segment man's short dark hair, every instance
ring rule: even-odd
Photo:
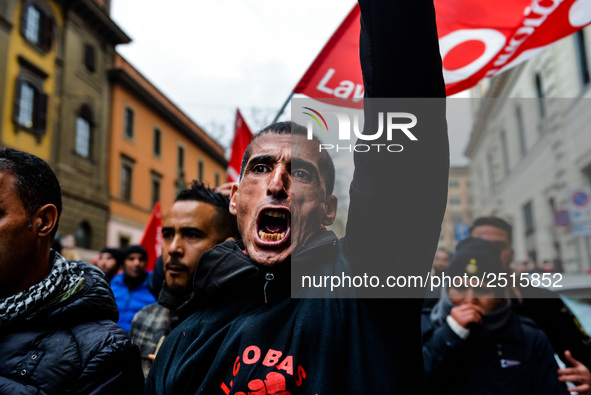
[[[28,215],[31,216],[39,209],[47,204],[52,204],[57,208],[58,216],[55,226],[51,234],[52,241],[58,228],[62,207],[61,189],[57,177],[49,165],[43,160],[36,156],[29,153],[9,148],[5,148],[0,151],[0,172],[5,172],[11,174],[14,178],[14,184],[17,195],[21,201]]]
[[[474,229],[479,226],[484,226],[486,225],[495,227],[503,230],[507,232],[508,238],[509,243],[512,244],[512,226],[508,222],[501,218],[494,216],[487,216],[485,217],[480,217],[473,221],[473,223],[469,230],[469,234],[472,235]]]
[[[148,254],[146,248],[141,245],[129,245],[124,251],[124,259],[127,260],[131,254],[139,253],[141,256],[141,260],[146,261],[147,261],[148,257]]]
[[[245,169],[247,163],[250,158],[251,150],[251,146],[256,139],[261,136],[267,134],[287,134],[307,136],[307,129],[301,125],[291,121],[286,121],[284,122],[277,122],[270,125],[261,130],[260,132],[254,135],[244,153],[241,165],[240,180],[242,179]],[[333,161],[329,154],[325,151],[323,151],[320,161],[318,164],[320,170],[325,180],[325,186],[327,195],[331,195],[333,193],[335,180],[335,169]],[[318,137],[314,136],[314,139],[321,143],[322,143]]]
[[[237,237],[238,233],[236,221],[236,217],[229,212],[229,207],[230,201],[228,197],[221,194],[212,189],[207,187],[202,183],[196,180],[193,180],[189,187],[180,191],[174,202],[183,201],[196,201],[210,204],[216,208],[216,214],[217,228],[220,234],[225,237]]]

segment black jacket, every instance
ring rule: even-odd
[[[561,299],[557,293],[541,288],[531,286],[518,288],[519,295],[515,294],[515,289],[511,289],[512,305],[514,312],[533,320],[539,328],[543,330],[550,342],[554,350],[562,360],[568,365],[564,353],[565,349],[571,351],[573,357],[591,369],[591,339],[573,314]]]
[[[502,394],[509,395],[568,394],[565,384],[558,381],[557,366],[553,356],[553,351],[544,333],[530,320],[509,311],[510,318],[501,328],[485,336],[473,332],[465,341],[457,336],[446,322],[436,328],[432,323],[429,310],[423,314],[423,332],[425,371],[429,393],[461,395],[468,394],[491,395]]]
[[[31,394],[141,394],[143,390],[143,375],[141,369],[139,350],[131,341],[127,334],[117,325],[118,311],[106,277],[98,269],[83,262],[78,262],[77,273],[83,272],[85,283],[83,288],[65,300],[43,308],[32,318],[13,325],[8,325],[0,330],[0,395]]]
[[[420,393],[423,376],[420,337],[421,299],[295,298],[290,297],[291,280],[298,281],[290,270],[302,267],[317,267],[317,274],[338,275],[344,271],[353,275],[426,273],[430,268],[437,243],[447,195],[448,153],[444,106],[440,100],[435,106],[404,100],[400,106],[410,105],[419,120],[416,131],[419,141],[409,144],[405,136],[398,136],[404,144],[404,153],[355,154],[355,176],[351,185],[346,237],[338,241],[332,232],[320,231],[309,245],[286,261],[269,268],[259,266],[243,253],[242,245],[230,241],[203,254],[195,273],[198,311],[182,323],[166,338],[154,362],[146,383],[146,394],[235,394],[258,393],[325,394]],[[397,1],[362,1],[360,2],[362,17],[361,56],[366,93],[373,97],[445,97],[442,77],[433,6],[429,0]],[[366,130],[376,130],[376,108],[365,105]],[[392,296],[385,287],[379,296]]]

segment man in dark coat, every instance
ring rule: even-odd
[[[578,384],[570,390],[583,394],[591,394],[591,339],[577,319],[561,299],[558,294],[547,289],[530,285],[524,286],[519,280],[515,287],[509,286],[506,289],[513,311],[534,321],[538,327],[544,331],[554,350],[568,367],[559,371],[560,381]],[[500,249],[503,268],[507,273],[513,272],[510,266],[513,261],[514,253],[512,246],[512,226],[506,221],[499,217],[490,216],[477,218],[473,223],[470,229],[470,236],[487,240],[496,244]]]
[[[313,274],[342,275],[427,273],[433,261],[446,201],[449,151],[445,124],[444,89],[433,5],[430,0],[394,1],[360,1],[362,20],[361,57],[366,95],[372,98],[432,98],[430,104],[412,99],[366,104],[364,134],[376,135],[379,111],[411,111],[418,118],[415,131],[419,141],[410,141],[403,133],[383,134],[371,143],[383,144],[404,143],[404,152],[355,153],[355,173],[351,186],[346,238],[340,240],[327,228],[335,219],[337,198],[332,194],[335,170],[326,151],[319,152],[319,140],[307,138],[306,128],[291,122],[274,123],[256,135],[243,157],[240,183],[232,189],[230,212],[236,215],[242,242],[226,242],[203,254],[195,274],[195,290],[199,305],[195,314],[185,320],[167,337],[158,353],[146,383],[147,394],[183,394],[403,394],[420,393],[423,379],[420,338],[421,299],[361,299],[355,290],[351,298],[291,298],[292,279],[297,283],[304,277],[292,274],[291,269],[308,268]],[[391,325],[393,313],[405,318],[403,323]],[[374,289],[384,297],[389,295],[385,286]]]
[[[461,395],[480,394],[548,394],[568,394],[566,386],[558,380],[557,367],[550,344],[542,331],[530,320],[514,313],[503,289],[493,282],[487,283],[491,276],[502,272],[499,248],[492,243],[478,238],[468,238],[459,243],[446,274],[450,278],[443,288],[441,297],[432,310],[423,314],[423,353],[428,393]]]
[[[2,149],[0,155],[0,394],[113,394],[118,393],[141,394],[143,387],[139,350],[116,324],[118,313],[106,276],[97,268],[83,262],[67,260],[50,248],[57,229],[61,207],[61,193],[59,183],[51,168],[42,160],[30,154],[10,149]]]

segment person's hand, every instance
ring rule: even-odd
[[[467,330],[470,324],[475,324],[479,325],[482,324],[482,317],[485,311],[479,306],[468,304],[461,304],[463,305],[456,306],[451,309],[450,316],[461,326]]]
[[[566,350],[564,353],[566,360],[573,366],[558,370],[559,380],[562,382],[572,382],[578,384],[577,386],[567,388],[571,392],[578,392],[579,395],[591,395],[591,372],[587,367],[571,355],[570,351]]]
[[[215,190],[216,192],[228,197],[230,197],[233,185],[239,183],[233,182],[227,182],[229,183],[225,183],[215,188]]]

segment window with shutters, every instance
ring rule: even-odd
[[[134,112],[131,108],[127,107],[125,108],[124,123],[124,137],[130,140],[133,140],[134,134]]]
[[[198,163],[198,178],[199,182],[203,183],[204,171],[204,164],[202,160],[199,160]]]
[[[151,207],[154,207],[156,203],[160,201],[161,197],[161,193],[162,175],[156,172],[152,171],[151,174]]]
[[[94,72],[96,69],[96,60],[95,49],[93,46],[89,44],[85,44],[84,49],[84,64],[86,68],[89,72]]]
[[[93,117],[92,112],[89,106],[84,104],[78,112],[76,124],[76,130],[75,153],[85,158],[92,158],[92,137]]]
[[[153,155],[158,158],[162,157],[161,156],[161,150],[162,134],[160,129],[158,128],[154,128],[153,133]]]
[[[40,137],[46,133],[46,124],[48,96],[43,92],[39,83],[25,78],[18,78],[16,82],[13,115],[13,119],[16,125],[16,131],[23,130],[28,131]]]
[[[121,160],[121,171],[120,196],[123,201],[131,202],[132,196],[132,184],[133,174],[134,160],[126,156],[122,155]]]
[[[55,20],[48,10],[42,7],[40,3],[30,0],[24,0],[21,15],[21,33],[26,40],[26,41],[44,51],[48,51],[51,50],[54,39]]]
[[[179,176],[182,178],[184,177],[184,147],[179,145],[178,147],[177,145],[177,167]]]

